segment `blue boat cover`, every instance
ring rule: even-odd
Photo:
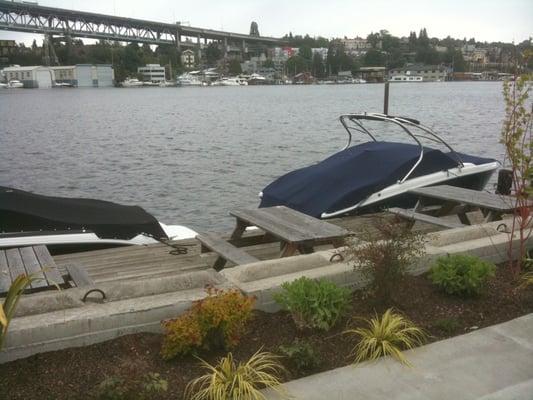
[[[420,146],[413,144],[378,141],[373,141],[350,147],[335,154],[317,164],[293,171],[279,178],[267,186],[263,191],[260,207],[283,205],[318,218],[324,212],[333,212],[353,206],[366,198],[403,178],[417,161],[420,154]],[[454,156],[436,149],[424,147],[424,156],[422,161],[410,177],[411,178],[449,169],[458,165]],[[493,162],[493,159],[480,158],[456,152],[463,162],[478,164]]]

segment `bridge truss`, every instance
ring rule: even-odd
[[[262,37],[184,26],[177,24],[164,23],[70,10],[0,0],[0,29],[5,30],[52,35],[59,35],[115,41],[133,42],[153,44],[171,44],[181,47],[195,47],[200,45],[200,40],[203,39],[205,44],[209,40],[223,41],[227,45],[228,41],[244,45],[245,41],[270,46],[283,44],[284,40],[268,37]],[[191,40],[181,40],[185,38],[196,38],[196,43]]]

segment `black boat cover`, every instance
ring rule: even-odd
[[[0,232],[7,233],[39,231],[49,231],[78,230],[85,229],[93,232],[100,238],[128,240],[142,233],[148,234],[160,239],[169,239],[156,219],[139,206],[126,206],[106,201],[78,198],[51,197],[0,186]]]
[[[373,194],[395,183],[406,175],[419,158],[420,146],[413,144],[377,141],[373,141],[350,147],[333,155],[317,164],[293,171],[279,178],[267,186],[263,191],[260,207],[283,205],[315,217],[319,218],[323,212],[333,212],[353,206]],[[454,156],[435,149],[424,147],[424,157],[409,179],[452,168],[458,164]],[[493,162],[493,159],[480,158],[456,152],[463,162],[478,164]]]

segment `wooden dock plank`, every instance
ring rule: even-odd
[[[8,267],[10,271],[11,279],[13,281],[20,275],[25,275],[27,274],[18,248],[6,249],[6,256],[8,264]]]
[[[4,250],[0,250],[0,294],[5,293],[9,290],[12,281],[8,266],[6,255]]]
[[[41,268],[39,261],[36,256],[32,247],[24,247],[19,249],[21,258],[25,269],[28,275],[30,275],[36,279],[31,282],[30,287],[33,289],[37,289],[46,287],[49,285]]]
[[[64,280],[60,273],[54,260],[50,254],[47,248],[43,245],[33,247],[35,253],[39,261],[41,269],[43,269],[46,278],[50,286],[55,285],[59,285],[64,284]]]

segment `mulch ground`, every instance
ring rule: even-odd
[[[155,334],[134,334],[95,345],[40,354],[24,359],[0,365],[0,399],[87,399],[96,398],[96,386],[108,377],[122,378],[128,382],[137,382],[149,373],[157,373],[168,382],[168,390],[165,395],[152,398],[171,399],[181,399],[187,382],[201,374],[197,359],[189,357],[164,362],[159,354],[162,336]],[[491,280],[487,291],[476,299],[463,299],[447,296],[436,289],[428,280],[426,276],[408,277],[399,285],[393,306],[430,334],[430,341],[435,341],[506,321],[533,312],[533,289],[517,290],[517,284],[509,279],[505,269],[500,267],[495,278]],[[256,312],[246,334],[237,348],[233,349],[233,354],[237,360],[246,359],[260,348],[277,353],[280,345],[292,343],[295,338],[308,339],[320,355],[323,363],[315,370],[299,373],[286,361],[288,372],[286,380],[351,364],[350,353],[354,344],[353,337],[341,334],[345,329],[361,323],[355,321],[353,317],[370,317],[386,308],[377,306],[375,299],[357,291],[353,296],[351,314],[330,332],[297,331],[289,313],[283,312],[272,314]],[[199,354],[203,358],[212,363],[225,353],[221,351]]]

